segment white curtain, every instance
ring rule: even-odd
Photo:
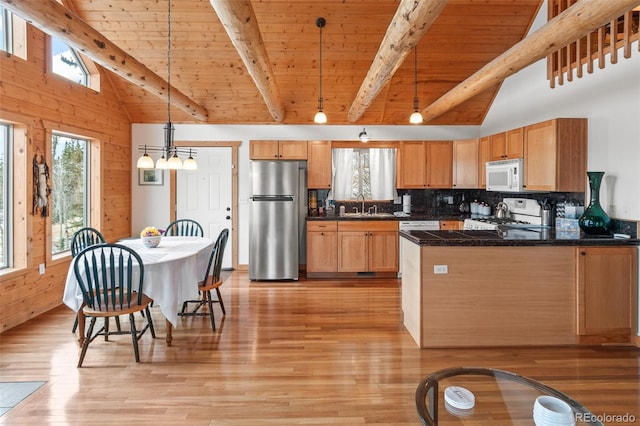
[[[369,154],[370,169],[371,197],[374,200],[392,200],[397,197],[396,186],[396,173],[395,169],[396,161],[396,149],[390,148],[382,148],[378,149],[370,149]]]
[[[346,148],[344,149],[336,149],[332,150],[332,175],[333,177],[331,198],[335,200],[350,200],[352,192],[352,179],[353,149]]]

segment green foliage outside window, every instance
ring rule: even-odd
[[[84,226],[88,226],[88,210],[87,159],[88,140],[77,139],[61,135],[53,135],[52,144],[53,171],[52,176],[52,253],[56,254],[70,249],[70,243],[74,232]]]

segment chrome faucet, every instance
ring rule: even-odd
[[[365,207],[365,198],[363,194],[362,193],[358,195],[356,199],[356,203],[362,196],[361,210],[360,210],[364,215]]]
[[[368,212],[369,215],[371,215],[371,211],[373,208],[374,214],[377,214],[377,205],[372,205],[374,206],[369,207]]]

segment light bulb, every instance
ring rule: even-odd
[[[146,153],[144,153],[137,161],[137,168],[144,169],[152,169],[154,168],[154,164],[152,158]]]
[[[168,168],[166,159],[165,159],[164,155],[156,161],[156,169],[166,169]]]
[[[173,170],[182,169],[182,162],[179,157],[175,153],[167,162],[168,168]]]
[[[323,124],[327,122],[327,117],[325,113],[321,110],[320,110],[315,114],[314,121],[314,122],[319,124]]]
[[[416,111],[413,112],[410,117],[410,123],[413,124],[419,124],[423,122],[423,118],[420,112],[416,110]]]
[[[197,162],[193,159],[194,158],[190,156],[183,162],[182,167],[185,170],[197,170]]]

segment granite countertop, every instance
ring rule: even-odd
[[[615,238],[611,235],[589,235],[582,232],[567,232],[560,231],[556,232],[555,228],[527,228],[525,229],[510,229],[505,231],[495,230],[489,230],[457,231],[453,230],[435,231],[400,231],[400,236],[416,244],[426,246],[636,246],[640,245],[640,238]]]
[[[448,214],[413,214],[410,216],[406,217],[366,215],[358,216],[341,216],[333,214],[318,216],[306,216],[306,221],[352,221],[357,220],[362,221],[373,220],[380,221],[378,220],[387,221],[425,221],[429,220],[448,221],[463,221],[471,216],[468,214],[464,215],[456,214]]]

